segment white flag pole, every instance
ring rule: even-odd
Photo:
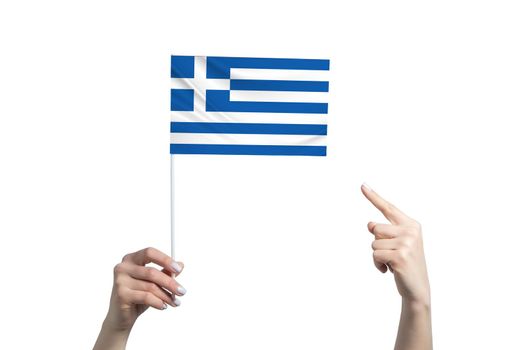
[[[171,255],[172,259],[175,259],[175,231],[174,208],[174,156],[170,154],[170,217],[171,221],[170,225],[171,235]]]

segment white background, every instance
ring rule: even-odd
[[[364,181],[423,224],[433,301],[433,329],[436,349],[524,349],[525,310],[523,276],[524,231],[522,225],[525,192],[524,177],[525,11],[521,1],[417,1],[315,2],[282,0],[253,3],[246,1],[111,1],[20,1],[0,4],[0,168],[1,326],[0,349],[89,349],[93,345],[106,312],[112,283],[112,269],[124,254],[151,245],[169,253],[169,54],[318,58],[331,58],[328,158],[275,157],[185,156],[177,157],[176,185],[177,257],[187,265],[180,281],[188,290],[180,308],[148,312],[139,319],[129,340],[128,349],[392,349],[401,305],[391,274],[382,275],[373,267],[367,221],[383,219],[362,196],[358,187]]]

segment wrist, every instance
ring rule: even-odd
[[[402,298],[402,305],[403,309],[409,310],[409,311],[417,313],[425,312],[429,312],[431,307],[430,297],[426,298],[413,299],[409,298]]]
[[[125,349],[130,332],[130,330],[119,330],[115,329],[108,325],[104,322],[100,333],[94,348],[94,350],[123,350]]]
[[[102,327],[102,331],[107,334],[111,335],[120,336],[129,335],[133,326],[134,325],[125,326],[127,327],[117,326],[114,323],[114,322],[106,317],[106,318],[103,322]]]
[[[403,305],[411,308],[418,309],[430,309],[431,303],[431,297],[430,288],[427,282],[426,286],[422,284],[422,285],[417,288],[410,290],[401,293]]]
[[[103,323],[101,330],[96,343],[93,350],[121,350],[125,349],[129,335],[130,335],[131,328],[127,329],[119,329],[112,326],[110,322],[106,319]]]

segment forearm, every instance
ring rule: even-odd
[[[403,300],[402,304],[402,308],[395,350],[432,350],[431,311],[430,302],[416,302]]]
[[[111,330],[106,324],[106,322],[104,322],[94,347],[93,350],[124,350],[131,330]]]

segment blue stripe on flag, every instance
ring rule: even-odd
[[[328,103],[298,102],[261,102],[239,101],[230,101],[230,94],[229,90],[206,90],[206,111],[217,112],[252,112],[275,113],[303,113],[326,114],[328,113]]]
[[[239,145],[217,144],[170,144],[170,154],[210,154],[233,155],[260,155],[293,156],[326,156],[326,146],[292,146],[270,145]]]
[[[323,59],[303,59],[281,58],[258,58],[236,57],[217,57],[207,56],[207,78],[226,79],[230,79],[230,68],[237,68],[270,69],[312,70],[329,70],[329,60]]]
[[[311,124],[277,124],[255,123],[227,123],[205,122],[171,122],[171,133],[202,133],[235,134],[269,134],[292,135],[327,135],[327,125]]]
[[[230,82],[230,90],[244,90],[267,91],[296,91],[319,92],[329,92],[329,83],[326,81],[298,81],[276,80],[242,80],[232,79]]]

